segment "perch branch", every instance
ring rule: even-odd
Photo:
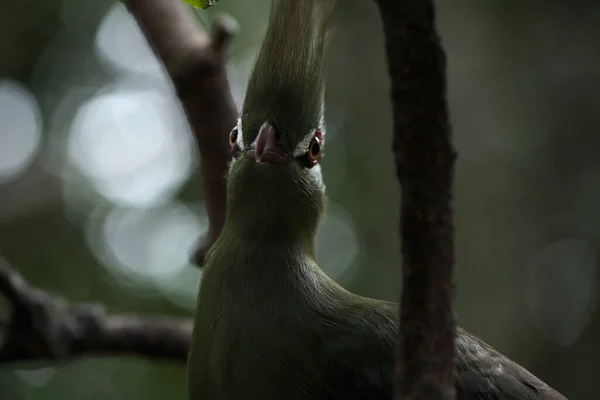
[[[216,21],[211,35],[205,34],[194,20],[189,8],[179,0],[122,0],[136,20],[152,49],[163,65],[174,87],[195,137],[200,155],[200,166],[199,175],[205,198],[206,209],[209,220],[209,227],[205,236],[201,238],[193,259],[198,266],[202,265],[205,253],[219,235],[225,219],[226,191],[226,176],[230,155],[228,136],[237,119],[237,112],[232,98],[225,67],[227,46],[238,27],[231,18],[221,18]]]
[[[394,129],[393,149],[395,157],[397,175],[402,191],[401,220],[400,224],[403,254],[403,284],[398,351],[397,386],[396,399],[454,399],[453,367],[455,328],[453,309],[453,265],[454,259],[452,205],[452,184],[455,155],[451,142],[451,130],[448,119],[446,92],[446,64],[445,57],[435,25],[433,0],[376,0],[382,18],[391,88]]]
[[[0,322],[0,364],[48,362],[61,362],[85,356],[131,356],[182,361],[186,360],[192,327],[192,319],[161,317],[150,317],[118,315],[108,315],[100,305],[90,304],[80,304],[72,305],[62,298],[43,291],[30,285],[15,271],[11,269],[5,261],[0,259],[0,291],[10,303],[11,312],[7,321]]]

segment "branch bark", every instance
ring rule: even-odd
[[[227,79],[226,68],[226,50],[231,37],[237,30],[236,22],[229,18],[222,18],[216,21],[212,34],[208,35],[199,29],[190,12],[190,8],[178,0],[122,0],[136,20],[153,51],[161,62],[172,82],[196,139],[200,156],[200,181],[205,198],[206,209],[209,220],[208,232],[199,242],[192,260],[201,267],[206,252],[218,237],[225,219],[226,192],[226,175],[231,153],[228,141],[229,133],[236,123],[237,113]]]
[[[8,321],[0,321],[0,364],[65,361],[85,356],[135,356],[155,359],[186,360],[192,329],[192,319],[131,315],[108,315],[102,305],[90,304],[80,304],[72,305],[59,296],[53,295],[31,286],[15,271],[4,260],[0,259],[0,291],[10,303],[12,309]]]
[[[454,261],[452,199],[452,186],[455,152],[452,146],[446,94],[446,64],[445,57],[435,25],[433,0],[375,0],[379,8],[383,24],[389,74],[391,81],[391,97],[393,110],[394,134],[393,146],[397,175],[402,191],[401,218],[400,226],[403,255],[403,281],[397,361],[397,399],[450,399],[455,398],[453,376],[454,344],[456,329],[453,311],[453,265]]]

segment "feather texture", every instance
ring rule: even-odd
[[[284,150],[292,150],[311,130],[322,128],[324,107],[324,50],[332,12],[335,2],[331,0],[273,0],[266,34],[250,77],[242,111],[242,123],[245,134],[244,139],[247,144],[252,143],[259,127],[266,120],[271,121],[282,134]]]

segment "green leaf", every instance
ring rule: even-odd
[[[183,2],[192,6],[196,8],[205,9],[216,4],[219,0],[182,0]]]

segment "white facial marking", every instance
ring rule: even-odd
[[[243,130],[242,127],[242,119],[238,117],[237,122],[238,133],[237,142],[238,147],[239,145],[240,150],[244,150]]]
[[[312,177],[317,184],[322,187],[323,191],[325,188],[325,183],[324,185],[321,169],[321,164],[317,164],[314,166],[309,170]]]
[[[299,142],[294,151],[293,154],[294,157],[300,156],[304,154],[307,150],[310,143],[314,135],[315,131],[311,131]]]

